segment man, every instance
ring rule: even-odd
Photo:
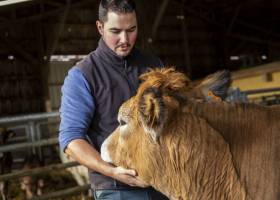
[[[138,77],[150,67],[157,67],[162,66],[161,61],[157,58],[143,54],[134,47],[136,41],[138,29],[134,0],[101,0],[99,7],[99,20],[96,22],[97,28],[101,36],[97,49],[89,54],[87,57],[70,70],[62,88],[61,119],[59,138],[60,145],[63,150],[75,160],[89,168],[90,174],[90,179],[94,194],[95,199],[133,200],[158,199],[165,199],[165,197],[150,188],[146,188],[145,184],[137,178],[137,173],[133,170],[111,165],[103,161],[100,156],[100,148],[102,143],[105,139],[118,125],[117,116],[118,110],[121,104],[135,94],[139,84]]]

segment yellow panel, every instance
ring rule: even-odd
[[[275,72],[272,74],[273,80],[274,81],[265,81],[263,76],[261,75],[249,77],[242,78],[234,80],[233,79],[232,85],[233,87],[237,87],[240,88],[241,91],[247,90],[262,89],[269,88],[273,88],[280,87],[280,72]],[[260,94],[256,95],[251,95],[248,97],[253,98],[260,96],[263,96],[264,94]],[[265,95],[265,96],[270,95],[276,94],[276,92],[272,92],[274,93],[265,93]],[[277,92],[278,95],[280,92]]]

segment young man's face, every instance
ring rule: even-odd
[[[112,50],[119,56],[124,57],[128,55],[131,51],[136,42],[138,30],[137,29],[137,21],[136,14],[135,12],[129,13],[118,13],[110,11],[109,11],[107,15],[107,21],[103,23],[99,21],[96,22],[98,30],[107,46]]]

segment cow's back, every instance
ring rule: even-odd
[[[271,107],[271,108],[245,104],[206,103],[196,103],[188,107],[187,111],[194,113],[207,120],[210,125],[221,133],[222,135],[229,144],[235,167],[250,196],[255,200],[280,200],[280,144],[280,111],[279,107]]]
[[[239,140],[232,144],[233,139],[228,141],[232,149],[233,157],[237,165],[238,170],[240,174],[241,180],[245,182],[247,190],[252,197],[252,199],[259,200],[280,200],[280,159],[279,155],[280,139],[280,112],[274,112],[268,108],[264,111],[256,109],[256,112],[250,113],[255,115],[252,120],[247,120],[245,118],[243,123],[248,123],[247,128],[241,127],[238,135]],[[232,137],[234,137],[234,133],[231,131]]]

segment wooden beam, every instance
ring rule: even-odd
[[[12,41],[5,37],[0,39],[3,41],[1,42],[3,42],[7,45],[5,46],[11,50],[16,52],[26,60],[30,62],[30,63],[34,65],[38,62],[37,61],[34,57],[34,56],[30,54],[18,44],[16,42]]]
[[[280,44],[279,42],[275,42],[268,40],[262,39],[257,37],[253,37],[247,36],[240,34],[229,34],[228,37],[229,37],[241,40],[252,43],[266,45],[274,47],[280,48]]]
[[[228,33],[228,37],[234,38],[257,44],[263,44],[275,47],[280,47],[280,43],[274,42],[267,40],[262,39],[258,37],[253,37],[246,35],[238,34]],[[202,19],[218,27],[226,29],[224,28],[226,28],[224,24],[221,23],[207,17],[207,14],[205,14],[197,9],[194,9],[185,5],[184,8],[189,14],[193,15]],[[267,31],[262,28],[259,27],[248,23],[242,22],[236,20],[235,24],[236,23],[241,24],[248,28],[256,30],[259,32],[262,32],[267,34],[266,37],[270,36],[279,37],[280,37],[280,34],[271,33],[273,32],[271,31]]]
[[[157,15],[154,22],[152,29],[152,39],[155,39],[157,32],[159,26],[162,20],[162,18],[166,10],[167,6],[169,2],[169,0],[164,0],[161,5]]]
[[[54,52],[56,47],[59,40],[59,38],[64,28],[65,22],[68,15],[69,11],[71,5],[70,0],[67,0],[67,5],[65,9],[60,18],[58,26],[58,27],[54,29],[57,30],[54,34],[53,40],[50,46],[48,47],[46,52],[47,60],[49,60],[51,56]]]
[[[35,21],[43,19],[51,16],[56,15],[62,12],[63,12],[64,8],[65,7],[61,8],[60,8],[46,12],[37,14],[32,16],[21,18],[14,20],[8,20],[4,22],[1,22],[0,24],[0,28],[7,28],[5,27],[12,25],[10,24],[26,23],[31,21]]]
[[[228,35],[231,31],[234,25],[239,14],[241,5],[239,4],[235,10],[234,12],[234,16],[232,18],[229,26],[227,30],[227,33]]]
[[[1,1],[0,3],[0,7],[4,6],[8,6],[16,4],[30,2],[31,1],[35,1],[33,0],[4,0],[6,1]]]
[[[22,18],[21,18],[14,20],[10,20],[3,22],[0,23],[0,29],[12,25],[10,24],[25,23],[32,21],[35,21],[47,18],[51,16],[53,16],[61,13],[64,12],[67,5],[65,5],[61,7],[53,10],[42,13],[36,14],[35,15]],[[71,4],[71,8],[78,7],[86,4],[90,2],[92,2],[92,0],[82,0],[84,1],[80,1],[77,3],[73,3]]]
[[[244,48],[247,43],[247,41],[243,41],[245,40],[241,41],[235,44],[237,46],[232,46],[231,50],[230,48],[229,51],[229,55],[234,55],[241,51],[243,48],[244,50]]]
[[[274,31],[272,30],[267,30],[266,28],[255,25],[239,20],[238,22],[237,20],[237,24],[241,25],[245,27],[256,31],[259,32],[266,34],[268,36],[278,37],[280,40],[280,34],[274,33]]]
[[[60,7],[64,5],[64,4],[60,2],[54,1],[48,0],[50,1],[45,1],[45,5],[46,4],[56,7]]]
[[[210,18],[209,16],[209,12],[203,11],[202,10],[197,8],[193,8],[189,6],[185,5],[184,8],[188,13],[201,19],[218,27],[226,28],[224,24],[221,22],[219,22],[213,18]],[[260,27],[249,23],[244,22],[240,20],[234,20],[234,19],[231,21],[236,23],[234,24],[238,24],[250,29],[257,30],[255,31],[261,32],[267,34],[267,36],[280,37],[280,34],[275,33],[271,30],[267,31],[264,27]],[[239,7],[236,11],[236,18],[238,13],[240,8]],[[176,0],[177,4],[181,2],[178,0]],[[242,6],[240,3],[238,7]],[[244,4],[244,2],[241,3]],[[231,29],[230,27],[229,30]],[[228,32],[229,34],[229,31]]]
[[[195,16],[209,23],[218,27],[224,27],[224,25],[223,25],[212,18],[209,18],[209,14],[205,12],[205,14],[203,11],[189,7],[190,6],[185,6],[184,8],[186,12],[190,14],[191,15]]]

